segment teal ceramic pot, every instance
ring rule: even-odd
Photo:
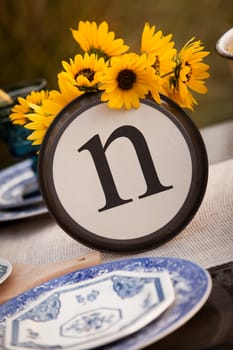
[[[24,98],[33,91],[39,91],[47,87],[47,81],[44,79],[37,79],[33,80],[29,80],[20,82],[2,88],[7,92],[10,96],[13,101],[12,104],[0,107],[0,137],[5,144],[6,144],[9,151],[12,156],[18,158],[26,158],[32,156],[36,154],[38,150],[38,146],[33,146],[31,141],[27,140],[27,136],[30,134],[30,130],[28,130],[22,126],[18,125],[13,125],[10,120],[9,117],[12,108],[17,102],[18,97],[22,97]]]

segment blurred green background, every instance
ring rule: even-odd
[[[164,35],[172,33],[177,49],[181,48],[185,42],[194,36],[202,41],[206,50],[210,51],[210,55],[204,61],[210,65],[210,77],[207,81],[208,91],[206,95],[195,95],[199,103],[194,112],[187,112],[199,128],[233,118],[233,77],[231,77],[227,59],[220,57],[215,50],[216,41],[224,32],[233,26],[233,10],[231,1],[223,0],[119,0],[31,0],[0,0],[0,65],[1,69],[0,80],[0,87],[23,80],[41,77],[46,78],[48,82],[48,88],[57,88],[57,73],[62,69],[61,60],[67,60],[81,50],[73,38],[70,29],[77,29],[78,21],[83,20],[96,21],[98,25],[103,19],[108,22],[111,30],[115,32],[117,38],[123,38],[132,50],[139,52],[141,35],[145,22],[155,25],[157,29],[161,29]],[[10,161],[5,146],[0,142],[0,167],[5,166]]]

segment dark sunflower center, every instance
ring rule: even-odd
[[[186,75],[187,80],[188,82],[191,78],[192,74],[192,66],[187,62],[185,62],[185,65],[189,67],[190,69],[189,73],[187,74]]]
[[[86,68],[80,71],[75,75],[75,80],[78,76],[82,75],[86,77],[90,82],[93,81],[95,72],[89,68]]]
[[[160,75],[160,61],[158,56],[157,55],[154,63],[153,66],[154,70],[155,68],[155,73],[158,75]]]
[[[131,89],[136,80],[136,75],[133,71],[128,69],[123,69],[125,70],[120,71],[117,78],[118,86],[120,89],[127,90]]]

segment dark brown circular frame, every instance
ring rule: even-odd
[[[165,225],[156,231],[139,238],[124,240],[112,239],[107,237],[103,237],[87,230],[72,219],[58,198],[54,184],[53,177],[53,163],[56,147],[62,134],[73,120],[77,118],[86,110],[101,103],[100,97],[100,93],[92,93],[79,97],[66,106],[57,116],[49,128],[42,143],[39,158],[39,180],[41,192],[48,210],[62,229],[74,239],[85,245],[102,251],[125,252],[138,252],[153,248],[174,237],[189,223],[196,213],[201,203],[206,190],[208,175],[208,160],[205,145],[198,129],[188,115],[175,103],[165,96],[161,96],[162,104],[160,105],[149,99],[142,100],[141,103],[147,104],[163,113],[165,117],[169,118],[181,132],[187,144],[190,153],[192,164],[192,180],[188,195],[183,205],[174,217]]]

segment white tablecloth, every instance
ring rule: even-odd
[[[115,259],[144,256],[166,256],[190,259],[195,262],[206,268],[228,262],[233,260],[233,159],[210,165],[207,189],[204,199],[196,215],[184,230],[171,240],[158,247],[142,253],[134,254],[121,254],[109,252],[102,252],[103,261],[109,261]],[[23,263],[48,263],[64,261],[75,257],[85,255],[94,251],[74,240],[64,232],[48,214],[37,216],[15,222],[4,224],[0,226],[0,257],[8,259],[12,262]]]

